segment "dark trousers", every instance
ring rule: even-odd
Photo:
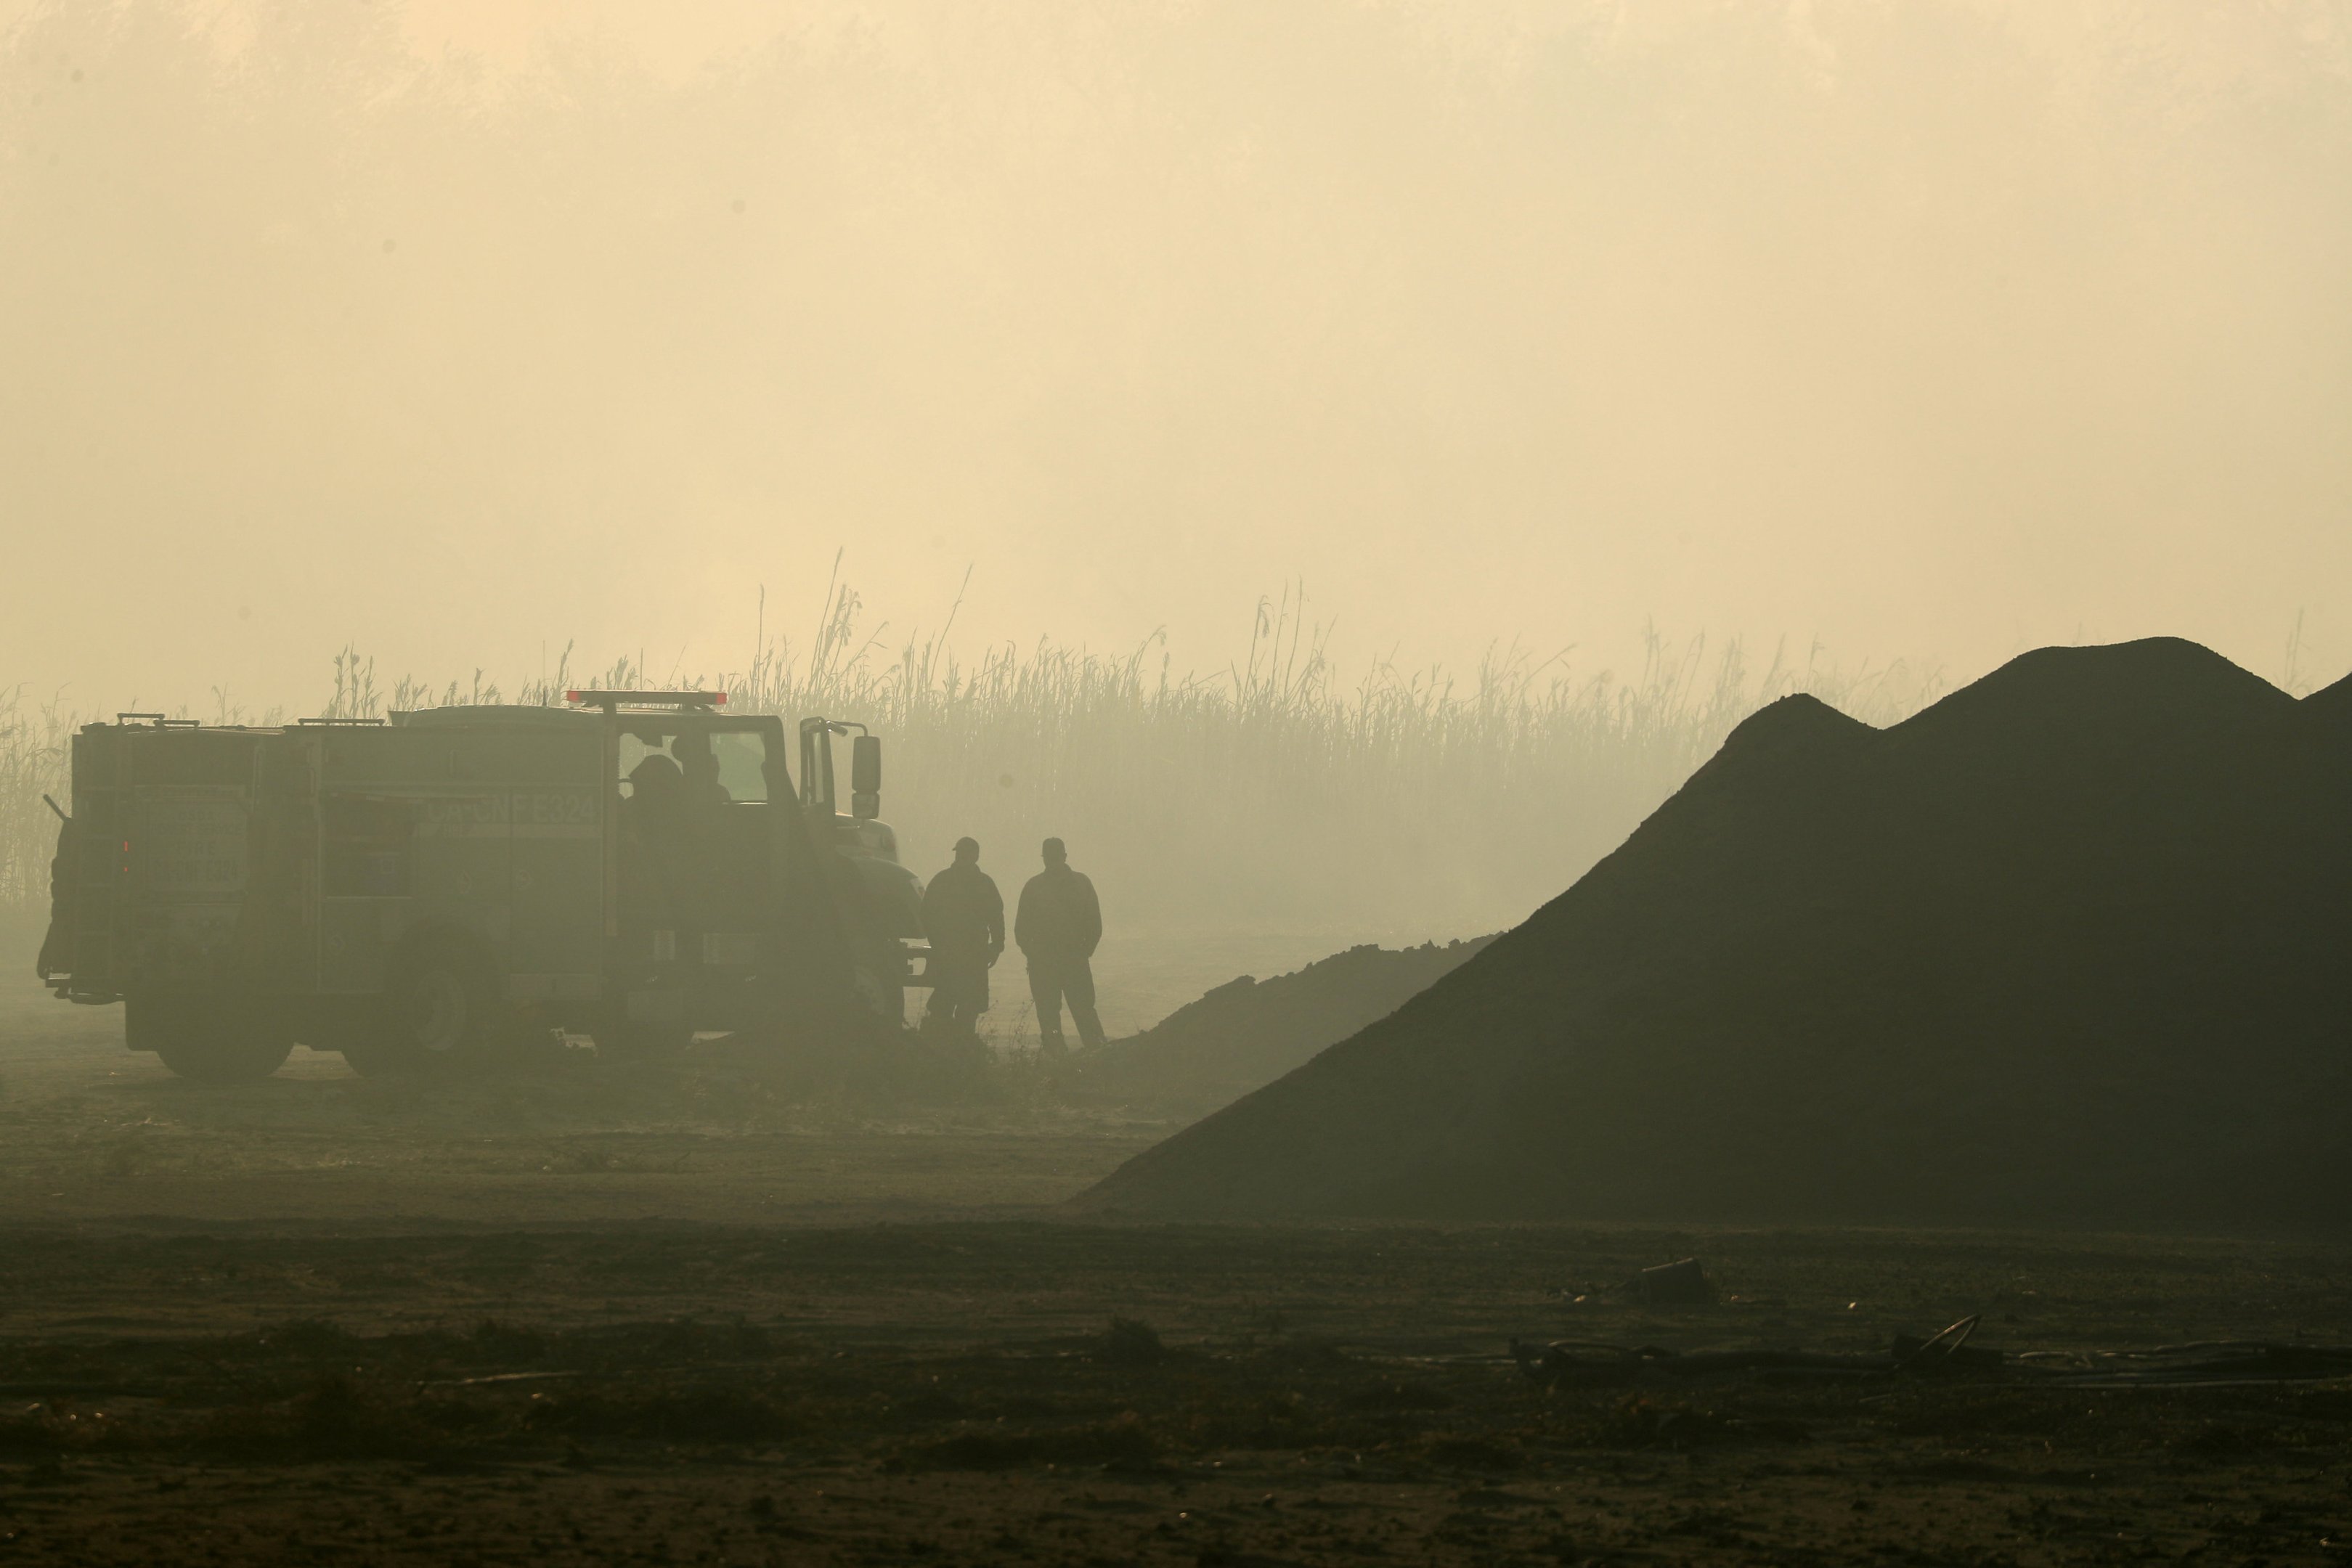
[[[1042,1043],[1051,1049],[1063,1046],[1061,1014],[1066,999],[1082,1043],[1089,1047],[1103,1044],[1104,1031],[1096,1009],[1095,987],[1088,958],[1084,956],[1055,956],[1033,954],[1027,956],[1029,983],[1037,1018]]]
[[[935,946],[928,966],[928,975],[933,984],[926,1012],[928,1019],[940,1019],[962,1030],[975,1030],[979,1018],[990,1006],[987,956],[982,952],[944,952]]]

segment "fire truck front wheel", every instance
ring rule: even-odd
[[[487,957],[455,941],[433,941],[410,949],[395,964],[386,987],[384,1014],[373,1039],[345,1048],[346,1061],[364,1076],[461,1070],[486,1065],[503,1038],[508,1018],[496,995],[495,976]]]
[[[176,1075],[204,1083],[228,1084],[257,1082],[273,1074],[286,1061],[294,1043],[292,1029],[261,1002],[232,996],[191,995],[187,996],[134,996],[126,1001],[126,1030],[133,1049],[153,1050],[165,1066]]]

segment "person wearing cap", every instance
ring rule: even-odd
[[[688,812],[706,817],[712,809],[732,805],[732,797],[721,779],[721,769],[710,736],[706,732],[690,731],[678,735],[670,747],[682,774],[680,795]]]
[[[1041,1049],[1051,1057],[1066,1052],[1060,1019],[1065,999],[1084,1046],[1102,1045],[1105,1035],[1097,1014],[1090,959],[1099,942],[1102,929],[1099,902],[1090,879],[1068,866],[1065,843],[1057,837],[1043,841],[1044,870],[1024,886],[1017,907],[1013,938],[1024,954],[1039,1026]]]
[[[929,880],[923,897],[923,921],[930,949],[928,971],[931,990],[926,1018],[961,1033],[976,1035],[977,1021],[990,1004],[988,972],[1003,952],[1005,936],[1003,903],[995,883],[978,866],[980,845],[966,836],[955,841],[953,863]]]

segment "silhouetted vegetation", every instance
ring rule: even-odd
[[[1649,636],[1643,666],[1631,676],[1500,649],[1465,680],[1380,665],[1347,682],[1288,599],[1261,603],[1247,652],[1221,673],[1179,672],[1155,641],[1121,656],[1040,643],[959,657],[941,636],[893,650],[864,627],[859,594],[842,587],[805,641],[761,638],[749,669],[652,680],[730,692],[731,710],[856,718],[889,738],[884,806],[909,865],[935,870],[956,835],[977,835],[993,864],[1024,864],[1046,832],[1068,839],[1075,861],[1097,876],[1115,920],[1130,925],[1234,921],[1443,936],[1512,923],[1616,844],[1758,706],[1793,690],[1810,691],[1874,724],[1900,717],[1941,689],[1940,673],[1900,664],[1842,668],[1778,650],[1758,668],[1743,643]],[[65,742],[79,717],[16,700],[0,707],[0,782],[6,793],[0,894],[24,907],[44,900],[54,824],[38,794],[65,795]],[[567,686],[646,685],[634,661],[575,672],[568,651],[545,675],[503,685],[476,671],[464,683],[379,675],[373,660],[349,649],[334,658],[331,688],[315,712],[348,718],[455,702],[559,703]],[[265,722],[222,698],[205,720]]]

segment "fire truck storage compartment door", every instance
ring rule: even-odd
[[[514,800],[540,787],[541,781],[515,776],[528,762],[519,743],[534,737],[488,727],[481,728],[353,728],[333,730],[323,737],[320,780],[322,841],[319,930],[321,989],[331,992],[366,992],[382,988],[389,962],[410,935],[425,928],[481,942],[499,969],[509,968],[515,875],[512,852]]]
[[[604,785],[603,733],[584,724],[576,731],[540,729],[509,737],[515,751],[508,808],[512,828],[512,888],[511,971],[526,993],[573,998],[593,994],[594,977],[602,971],[604,943],[604,809],[614,803]]]
[[[238,927],[251,874],[251,784],[257,736],[249,733],[105,727],[84,731],[74,742],[75,809],[83,830],[76,863],[77,947],[74,964],[76,986],[94,989],[215,979],[236,961]]]
[[[248,790],[236,786],[153,785],[138,788],[131,837],[132,874],[143,908],[142,968],[153,978],[158,958],[163,973],[184,979],[216,975],[230,964],[248,875]]]

